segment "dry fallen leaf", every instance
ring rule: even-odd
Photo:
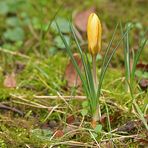
[[[51,129],[55,129],[58,125],[58,123],[54,120],[50,120],[52,121],[49,121],[48,125]]]
[[[71,61],[72,60],[70,60],[66,68],[65,73],[65,79],[67,82],[67,86],[69,87],[78,86],[76,87],[81,86],[81,82],[80,78],[77,73],[74,66],[73,65]],[[78,64],[79,68],[82,69],[82,63],[81,59],[77,53],[76,53],[73,55],[75,59]]]
[[[6,75],[4,81],[3,85],[4,83],[4,87],[9,88],[15,88],[16,86],[16,77],[15,73],[11,73],[11,74]]]
[[[148,71],[148,64],[140,63],[136,65],[136,68],[139,69],[146,71]]]
[[[74,18],[74,21],[75,25],[80,31],[85,32],[86,32],[87,26],[87,22],[89,15],[93,12],[95,12],[95,8],[93,7],[84,11],[82,11],[76,14]]]
[[[107,116],[105,112],[101,117],[100,120],[99,120],[102,125],[105,124],[106,120],[107,120]]]
[[[107,142],[102,142],[101,145],[101,147],[106,148],[113,148],[114,146],[112,141],[105,141]]]
[[[139,84],[142,90],[146,90],[148,87],[148,79],[143,79],[141,80],[140,80]]]
[[[117,128],[119,129],[117,131],[127,132],[131,132],[133,130],[137,127],[137,123],[139,122],[136,121],[128,121],[127,123]]]
[[[23,71],[25,67],[25,64],[18,61],[16,61],[15,66],[16,64],[15,73],[19,73]]]
[[[55,138],[59,138],[63,136],[64,134],[65,133],[61,130],[57,130],[56,132],[55,130],[54,136]]]
[[[79,129],[77,128],[79,127],[75,126],[69,124],[62,130],[64,130],[64,134],[65,133],[71,132],[70,136],[72,137],[73,136],[78,132],[74,130]]]
[[[75,119],[74,115],[71,115],[66,118],[66,123],[71,124],[75,121]]]

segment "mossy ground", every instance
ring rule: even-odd
[[[60,147],[69,147],[72,145],[85,147],[89,147],[93,146],[94,138],[92,133],[99,142],[103,141],[102,136],[104,135],[106,139],[110,139],[112,135],[106,135],[103,133],[109,133],[110,127],[113,130],[129,122],[130,121],[139,120],[138,115],[127,110],[130,106],[129,102],[130,98],[130,94],[127,93],[124,79],[125,75],[123,62],[123,48],[118,49],[107,72],[104,80],[101,98],[103,100],[101,106],[102,114],[107,115],[107,108],[112,119],[109,128],[107,118],[101,123],[103,127],[102,131],[99,133],[96,131],[91,131],[90,118],[88,115],[84,119],[82,115],[82,110],[85,106],[82,100],[65,100],[38,99],[34,96],[54,96],[60,94],[66,96],[78,91],[73,88],[67,88],[64,78],[65,69],[68,62],[68,57],[64,48],[59,49],[60,45],[56,46],[55,37],[59,35],[51,29],[47,32],[46,27],[53,18],[59,8],[62,7],[57,14],[58,17],[67,18],[71,17],[74,12],[89,8],[95,6],[97,12],[102,20],[104,29],[103,38],[103,49],[105,48],[118,21],[122,21],[123,23],[130,22],[136,23],[138,29],[134,31],[132,35],[133,39],[131,42],[133,47],[137,47],[137,39],[139,35],[143,33],[147,26],[148,15],[147,10],[147,0],[123,0],[119,1],[117,0],[111,1],[107,0],[93,1],[88,0],[86,1],[80,0],[76,1],[70,0],[57,1],[53,0],[47,1],[49,0],[36,1],[32,0],[28,1],[22,0],[5,1],[0,0],[1,4],[5,5],[5,10],[0,15],[0,47],[7,50],[0,50],[0,103],[5,104],[12,108],[16,108],[23,113],[23,115],[11,110],[0,109],[0,147],[5,148],[10,147],[14,148],[21,147],[26,147],[30,148],[59,146]],[[131,131],[127,131],[120,133],[120,137],[132,135],[138,135],[138,138],[131,137],[132,138],[114,140],[113,144],[117,147],[122,147],[126,146],[131,147],[139,147],[140,144],[138,139],[146,139],[145,127],[140,124],[140,126]],[[135,86],[134,95],[136,96],[138,105],[144,113],[148,97],[148,92],[142,91],[138,85],[138,81],[142,78],[137,78],[135,81]],[[6,74],[16,72],[17,85],[16,88],[5,88],[3,84]],[[20,27],[24,32],[23,36],[19,36],[22,40],[16,39],[13,41],[10,34],[6,37],[5,32],[16,27]],[[142,54],[140,59],[143,63],[147,62],[148,47],[146,46]],[[70,128],[66,120],[70,116],[75,117],[74,125]],[[53,137],[53,133],[58,130],[64,132],[63,136]],[[100,147],[105,147],[107,142],[103,142]],[[10,17],[15,17],[15,20],[10,21]],[[78,128],[81,122],[83,123],[81,128]],[[98,67],[100,67],[101,59],[98,63]],[[80,90],[79,94],[84,95],[82,91]],[[18,19],[20,23],[17,23],[16,19]],[[101,53],[103,57],[104,49]],[[142,140],[142,145],[146,141]],[[87,40],[85,36],[83,40]],[[8,7],[10,4],[11,8]],[[26,55],[25,57],[21,55]]]

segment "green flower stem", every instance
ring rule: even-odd
[[[101,111],[100,106],[101,105],[97,104],[96,111],[93,116],[93,121],[97,122],[98,121],[101,119]]]
[[[96,55],[93,56],[92,54],[92,63],[93,67],[92,72],[94,84],[96,94],[97,94],[98,86],[98,81],[96,69]],[[98,103],[98,101],[96,101],[97,105],[96,103],[96,110],[93,116],[93,120],[94,122],[98,121],[101,117],[101,113],[100,106]]]
[[[94,85],[96,93],[97,93],[98,87],[98,82],[96,70],[96,55],[93,56],[92,54],[92,59],[93,69],[92,74],[93,72],[93,77]]]

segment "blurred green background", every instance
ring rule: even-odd
[[[60,40],[56,31],[56,27],[50,23],[56,18],[60,21],[57,21],[61,24],[61,28],[66,35],[68,43],[70,39],[69,37],[68,20],[72,19],[75,23],[74,17],[76,13],[84,11],[89,9],[93,7],[96,11],[100,18],[103,26],[103,42],[107,42],[110,36],[113,29],[114,29],[117,22],[122,21],[124,25],[124,23],[130,22],[135,23],[137,27],[137,31],[135,31],[134,38],[138,38],[140,31],[141,35],[147,27],[148,23],[148,15],[147,11],[148,1],[146,0],[119,0],[121,1],[115,0],[79,0],[75,1],[71,0],[0,0],[0,47],[2,47],[11,50],[19,50],[20,52],[27,53],[33,52],[34,54],[38,54],[38,52],[44,53],[46,55],[50,54],[54,54],[58,49],[64,49],[63,45]],[[85,32],[84,34],[84,40],[86,40]]]
[[[98,63],[100,68],[104,52],[105,49],[111,37],[117,23],[121,21],[124,27],[126,23],[133,24],[135,27],[130,35],[130,49],[137,50],[139,40],[146,32],[148,24],[148,0],[0,0],[0,103],[20,109],[25,115],[25,117],[20,117],[11,111],[0,114],[0,147],[6,148],[5,143],[10,147],[20,147],[27,143],[36,147],[41,147],[39,139],[41,140],[42,146],[46,146],[45,139],[46,137],[48,141],[51,136],[50,130],[41,130],[43,125],[48,125],[50,121],[56,121],[59,125],[57,126],[65,126],[65,122],[68,114],[73,114],[79,117],[81,113],[82,105],[79,101],[75,103],[71,101],[70,106],[75,109],[71,111],[65,102],[55,100],[51,101],[43,99],[42,100],[34,99],[34,95],[57,95],[58,91],[61,95],[70,95],[77,90],[66,87],[68,86],[64,78],[65,74],[65,69],[68,62],[68,57],[65,48],[61,39],[59,36],[54,19],[59,24],[60,28],[72,50],[75,51],[76,47],[71,37],[71,34],[69,28],[69,19],[75,26],[76,32],[83,49],[87,50],[87,46],[86,27],[83,22],[87,20],[87,15],[90,10],[94,9],[101,21],[103,29],[102,40],[102,49],[100,54],[98,57]],[[124,106],[129,100],[129,94],[124,91],[125,87],[123,80],[125,74],[124,69],[123,46],[121,45],[114,56],[112,61],[106,74],[103,89],[108,91],[104,93],[107,100],[114,99],[112,100]],[[48,107],[57,105],[67,107],[58,111],[58,112],[53,112],[48,120],[49,109],[37,109],[31,106],[34,102]],[[125,114],[121,112],[121,115],[116,114],[116,123],[112,126],[121,125],[130,119],[136,119],[130,115],[132,114]],[[139,62],[147,65],[148,61],[148,42],[142,53]],[[142,92],[143,96],[139,96],[139,92],[136,88],[137,95],[142,109],[146,106],[142,104],[147,104],[147,94]],[[17,89],[9,88],[4,84],[6,77],[10,80],[16,81],[15,88]],[[136,71],[136,76],[139,76],[138,83],[142,77],[148,79],[148,72],[141,70]],[[86,138],[82,133],[82,136],[76,138],[85,142],[90,138],[92,140],[90,135],[86,134]],[[113,48],[121,36],[121,30],[118,28],[116,40],[113,44]],[[25,96],[27,101],[22,100],[18,100],[17,96]],[[117,111],[113,108],[110,113],[112,114]],[[83,92],[78,90],[78,93],[83,94]],[[53,138],[53,143],[56,143]],[[16,99],[13,95],[16,95]]]

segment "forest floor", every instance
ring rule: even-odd
[[[110,64],[104,79],[101,94],[101,106],[102,116],[95,130],[91,126],[91,117],[87,111],[87,102],[79,78],[74,86],[77,75],[70,61],[57,30],[54,20],[59,24],[60,28],[74,53],[76,46],[71,38],[71,34],[69,30],[69,20],[71,20],[76,27],[77,35],[83,48],[87,50],[87,44],[85,20],[90,12],[95,10],[101,20],[103,28],[102,43],[102,49],[97,59],[98,77],[100,73],[101,62],[103,58],[104,52],[111,37],[117,23],[121,21],[124,25],[127,23],[134,23],[135,27],[130,36],[131,46],[130,48],[136,50],[138,46],[138,42],[140,38],[146,30],[148,25],[147,0],[116,0],[112,1],[108,0],[93,1],[87,0],[88,1],[79,0],[75,1],[71,0],[65,0],[61,1],[49,0],[36,1],[32,0],[6,0],[4,1],[0,0],[0,93],[0,148],[17,148],[21,147],[25,148],[68,147],[138,147],[146,147],[148,144],[148,133],[136,109],[132,107],[130,94],[127,90],[125,81],[124,54],[122,44],[117,50]],[[134,97],[146,121],[148,121],[148,93],[147,89],[148,83],[148,43],[142,52],[136,71],[134,86]],[[113,43],[113,47],[115,46],[120,37],[120,29],[118,29],[115,42]]]

